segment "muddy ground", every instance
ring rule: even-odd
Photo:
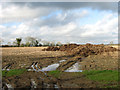
[[[61,49],[61,51],[43,51],[44,48],[48,48],[46,47],[11,47],[7,48],[2,48],[2,68],[7,69],[19,69],[23,68],[28,69],[31,67],[32,63],[36,62],[39,63],[40,68],[45,67],[52,64],[56,63],[61,60],[65,60],[63,59],[67,60],[61,64],[57,69],[63,71],[68,68],[74,64],[78,61],[79,61],[80,66],[80,70],[117,70],[118,68],[118,51],[106,52],[95,55],[91,54],[84,57],[79,56],[80,53],[76,55],[70,56],[71,52],[69,53]],[[59,77],[61,78],[57,78],[47,75],[46,76],[43,72],[39,72],[29,71],[19,76],[5,77],[3,77],[3,86],[5,82],[12,85],[12,87],[17,88],[26,88],[24,87],[33,88],[35,87],[40,88],[46,88],[44,87],[53,88],[57,87],[62,88],[96,88],[98,84],[98,82],[94,82],[85,78],[86,77],[82,74],[74,74],[70,72],[65,72]],[[76,48],[78,46],[76,46],[72,49]],[[77,52],[79,52],[78,50]]]
[[[58,62],[59,60],[66,59],[65,54],[66,56],[66,52],[58,51],[55,52],[51,51],[43,51],[41,50],[45,47],[18,47],[20,48],[16,47],[10,47],[8,48],[2,48],[2,67],[4,68],[5,66],[10,65],[9,69],[18,69],[25,68],[29,68],[30,66],[33,62],[37,62],[41,64],[39,65],[43,67],[50,65],[50,64]]]
[[[84,70],[118,70],[118,66],[120,68],[118,65],[118,51],[114,51],[116,52],[106,52],[101,54],[95,55],[91,55],[85,58],[84,57],[84,61],[83,59],[81,63],[80,61],[81,69]]]
[[[96,88],[96,85],[98,83],[87,79],[81,72],[81,74],[79,73],[74,73],[66,72],[62,73],[60,77],[58,78],[56,78],[52,76],[48,75],[49,76],[44,75],[44,73],[40,72],[27,72],[23,74],[18,76],[6,77],[5,79],[3,76],[3,85],[4,87],[6,83],[11,85],[11,87],[18,88],[36,88],[34,87],[39,88]]]

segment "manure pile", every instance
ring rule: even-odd
[[[66,44],[62,46],[57,47],[59,46],[49,46],[49,47],[42,50],[43,51],[69,51],[79,46],[80,45],[74,44],[67,44],[69,45]]]
[[[69,45],[65,45],[57,47],[58,46],[52,47],[54,46],[50,47],[49,47],[45,49],[42,50],[45,51],[65,51],[69,54],[67,55],[74,56],[79,56],[77,55],[86,57],[93,54],[94,55],[100,54],[104,52],[113,52],[118,50],[116,48],[107,46],[103,44],[98,45],[88,44],[83,45],[71,44],[67,44]]]

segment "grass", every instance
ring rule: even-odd
[[[92,80],[99,81],[118,81],[118,71],[106,70],[101,71],[97,70],[98,71],[94,70],[91,70],[93,71],[86,71],[82,72],[86,75],[87,75],[88,78]]]
[[[83,74],[85,74],[88,79],[99,82],[102,84],[106,85],[105,86],[101,88],[115,88],[119,86],[117,85],[113,85],[118,83],[118,71],[112,70],[102,70],[104,71],[96,70],[92,70],[90,71],[84,71]],[[111,86],[106,86],[109,85]]]
[[[56,78],[59,78],[62,72],[58,70],[54,70],[56,71],[50,71],[49,70],[48,75],[51,75]]]
[[[13,69],[9,71],[6,70],[2,71],[2,76],[6,77],[15,76],[13,75],[18,75],[22,74],[28,70],[25,69]]]

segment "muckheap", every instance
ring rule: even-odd
[[[100,54],[104,52],[110,52],[111,51],[112,52],[117,50],[118,49],[108,46],[107,46],[103,44],[95,45],[87,43],[88,44],[83,45],[71,44],[67,44],[57,47],[58,46],[53,46],[43,49],[43,51],[65,51],[69,54],[67,55],[76,56],[77,55],[78,57],[78,55],[86,57],[93,54],[95,55]]]
[[[42,50],[43,51],[69,51],[79,46],[80,45],[74,44],[64,44],[66,45],[58,46],[49,46],[49,47]]]
[[[77,47],[73,49],[68,52],[70,55],[77,56],[75,55],[79,56],[77,55],[86,57],[90,55],[95,55],[100,54],[104,52],[110,52],[117,51],[117,49],[112,47],[101,44],[99,45],[87,44],[85,45],[80,45]]]

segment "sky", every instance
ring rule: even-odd
[[[113,43],[118,43],[118,3],[116,2],[65,2],[15,2],[17,3],[11,2],[3,2],[5,3],[0,3],[0,18],[3,22],[0,22],[0,31],[2,31],[2,34],[3,44],[7,44],[9,42],[14,42],[16,38],[20,37],[24,39],[24,38],[29,36],[44,40],[53,42],[70,43],[79,43],[81,44],[86,43],[99,44],[104,43],[102,44],[107,44],[113,41]]]

